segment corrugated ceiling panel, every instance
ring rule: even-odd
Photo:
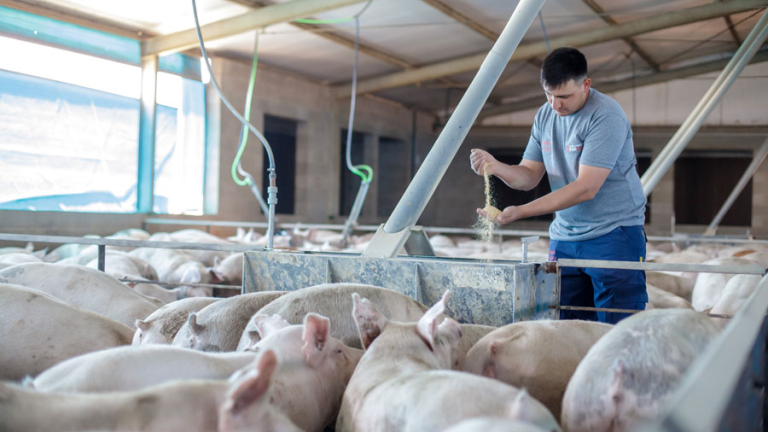
[[[712,2],[712,0],[595,0],[613,19],[619,23],[672,11],[704,5]]]
[[[268,64],[319,79],[333,82],[351,80],[354,56],[354,50],[319,37],[310,33],[301,31],[287,24],[282,24],[270,28],[266,33],[259,35],[259,58]],[[206,43],[211,50],[219,50],[233,52],[248,58],[253,52],[254,31],[243,34]],[[398,71],[397,67],[362,54],[359,61],[359,76],[364,77]],[[269,33],[271,29],[276,30],[274,34]]]
[[[657,31],[639,36],[635,39],[639,46],[652,54],[657,61],[664,66],[689,59],[736,49],[723,17],[686,25]]]

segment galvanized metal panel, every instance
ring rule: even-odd
[[[275,290],[292,291],[323,283],[358,283],[378,286],[402,293],[426,305],[436,303],[448,288],[452,294],[446,313],[460,322],[500,326],[516,321],[536,319],[552,319],[556,316],[548,306],[556,301],[555,274],[545,272],[542,265],[538,263],[521,264],[514,261],[489,261],[418,257],[401,257],[389,259],[365,258],[355,255],[312,253],[246,252],[244,262],[243,291],[248,292]]]

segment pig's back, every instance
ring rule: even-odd
[[[130,328],[115,321],[88,311],[76,308],[37,290],[6,284],[0,284],[0,347],[0,379],[17,380],[29,375],[34,376],[59,362],[78,355],[107,348],[129,344],[133,333]]]
[[[353,305],[352,294],[357,293],[362,297],[371,301],[382,314],[392,321],[409,322],[417,322],[428,308],[411,298],[397,292],[384,288],[367,285],[340,283],[342,284],[326,284],[314,286],[291,292],[261,309],[259,313],[270,315],[278,314],[292,324],[301,324],[306,314],[312,312],[328,317],[331,321],[331,335],[351,347],[362,348],[359,338],[357,326],[352,316],[352,309]],[[242,338],[239,345],[243,345]]]

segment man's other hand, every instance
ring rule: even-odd
[[[490,164],[489,165],[486,170],[489,175],[495,175],[496,173],[495,169],[497,168],[498,162],[495,158],[486,151],[479,149],[472,149],[470,156],[471,167],[474,172],[479,175],[483,176],[483,168],[486,163]]]

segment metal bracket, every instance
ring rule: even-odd
[[[435,256],[433,249],[421,226],[413,226],[392,234],[384,232],[384,223],[378,229],[370,244],[366,249],[362,256],[366,258],[392,258],[396,257],[400,250],[404,247],[407,254],[413,256]]]
[[[521,239],[522,247],[522,258],[521,263],[527,263],[528,249],[529,244],[534,243],[539,240],[540,236],[530,236],[526,237],[522,237]]]

